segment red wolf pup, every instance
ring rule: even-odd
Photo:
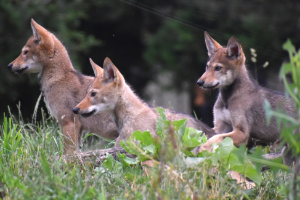
[[[85,98],[73,109],[74,113],[82,115],[90,115],[98,113],[107,112],[111,114],[117,125],[120,134],[116,141],[116,147],[118,147],[121,140],[125,140],[129,138],[134,131],[139,130],[144,131],[149,130],[152,135],[156,138],[156,122],[158,115],[155,109],[151,108],[138,97],[126,83],[122,75],[110,60],[109,58],[106,58],[103,65],[103,69],[90,60],[96,77]],[[213,130],[203,123],[190,116],[174,112],[166,108],[165,113],[168,120],[177,120],[187,118],[187,127],[192,127],[196,129],[201,130],[205,133],[208,138],[211,138],[215,133]],[[240,183],[245,183],[245,188],[251,188],[254,184],[247,181],[236,172],[230,170],[229,174]],[[154,163],[150,160],[142,162],[142,166],[154,166]]]
[[[151,108],[138,97],[126,83],[124,78],[117,68],[114,65],[109,58],[106,58],[103,65],[103,69],[97,65],[91,60],[91,64],[94,70],[96,77],[85,98],[73,109],[74,113],[82,115],[89,115],[106,112],[111,114],[117,125],[120,134],[116,141],[116,146],[119,146],[120,141],[129,138],[134,131],[139,130],[144,131],[149,130],[152,135],[156,137],[156,120],[159,114],[152,108]],[[207,136],[209,138],[215,134],[213,130],[203,123],[190,116],[173,112],[167,109],[166,110],[166,116],[168,120],[175,120],[187,118],[188,119],[187,126],[202,130]]]
[[[77,115],[72,112],[72,108],[80,102],[84,97],[94,78],[81,74],[74,69],[66,49],[60,41],[54,35],[38,24],[32,19],[31,22],[31,27],[33,31],[33,36],[29,38],[20,55],[11,63],[7,66],[13,71],[19,74],[24,73],[39,73],[41,89],[46,100],[47,105],[51,113],[59,123],[62,129],[64,137],[64,154],[71,153],[75,150],[79,150],[81,139],[82,131],[87,130],[95,133],[105,138],[114,139],[118,137],[118,134],[115,123],[111,119],[108,113],[99,114],[87,119]]]
[[[209,35],[205,31],[205,41],[208,52],[209,60],[207,63],[205,72],[196,83],[203,89],[219,89],[219,94],[213,109],[214,117],[214,129],[218,135],[211,138],[205,144],[200,147],[198,151],[207,150],[212,150],[212,143],[220,143],[226,137],[232,138],[235,146],[246,144],[252,139],[256,140],[260,143],[267,144],[272,144],[279,139],[280,131],[274,117],[268,126],[266,119],[266,115],[264,109],[264,103],[266,99],[273,109],[280,106],[292,117],[294,113],[294,107],[291,100],[280,94],[261,87],[249,77],[245,64],[246,59],[241,46],[237,39],[233,35],[228,42],[227,47],[223,47],[218,43]]]

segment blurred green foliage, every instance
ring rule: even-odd
[[[286,57],[281,48],[287,37],[291,38],[296,46],[300,44],[299,29],[299,17],[300,2],[296,0],[283,1],[261,0],[245,1],[231,0],[218,1],[176,0],[151,1],[143,0],[138,1],[124,0],[93,0],[89,1],[77,0],[73,1],[61,0],[13,0],[9,1],[0,0],[0,112],[6,112],[8,104],[16,113],[16,104],[20,101],[23,114],[25,119],[29,118],[33,111],[36,100],[40,94],[37,75],[24,75],[16,76],[5,67],[17,57],[27,40],[32,34],[30,26],[30,19],[34,18],[38,23],[54,33],[66,46],[75,67],[84,73],[89,75],[93,74],[87,58],[91,57],[97,63],[101,65],[105,57],[110,57],[136,91],[141,94],[148,81],[156,78],[157,73],[168,70],[173,71],[175,75],[171,86],[180,90],[184,84],[188,83],[192,95],[196,81],[204,71],[205,62],[208,58],[203,36],[203,30],[207,32],[222,45],[226,45],[227,41],[231,35],[235,35],[241,43],[248,61],[250,58],[250,47],[255,48],[259,56],[256,64],[258,68],[258,79],[262,84],[266,83],[265,78],[269,71],[279,71],[279,67]],[[262,66],[265,61],[269,61],[270,67],[263,70]],[[253,68],[250,62],[246,62],[252,72]]]
[[[300,99],[300,82],[299,78],[300,72],[300,50],[296,51],[295,47],[292,43],[290,39],[289,39],[284,43],[283,48],[284,50],[288,51],[289,57],[289,62],[283,63],[280,72],[280,77],[283,81],[285,86],[286,91],[286,95],[289,96],[294,104],[295,110],[294,116],[290,116],[281,109],[273,110],[267,100],[265,103],[266,116],[269,123],[272,117],[276,117],[276,120],[282,124],[283,128],[281,133],[282,143],[287,144],[288,151],[287,155],[293,155],[293,168],[292,166],[293,178],[291,182],[290,182],[286,192],[290,199],[299,199],[300,195],[299,189],[300,189],[299,185],[300,163]],[[292,80],[288,80],[289,75]]]

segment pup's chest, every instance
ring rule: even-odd
[[[49,97],[48,97],[44,95],[46,104],[47,107],[50,112],[50,114],[56,118],[57,120],[57,113],[54,105],[49,102]]]
[[[46,105],[48,109],[49,110],[51,115],[57,120],[63,116],[59,116],[59,113],[63,113],[60,111],[64,111],[66,109],[61,105],[63,105],[61,99],[59,95],[56,95],[52,93],[47,92],[43,92],[43,97],[44,95]],[[64,114],[65,115],[66,115],[65,111]]]
[[[224,107],[221,108],[215,109],[214,110],[214,116],[215,120],[219,121],[223,121],[229,124],[231,124],[231,115],[229,110]]]

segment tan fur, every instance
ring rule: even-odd
[[[151,108],[145,103],[137,97],[137,96],[126,83],[122,75],[110,60],[107,57],[104,62],[103,71],[99,70],[100,67],[91,62],[95,72],[96,72],[96,77],[85,98],[74,109],[78,110],[78,114],[85,115],[94,114],[104,112],[109,112],[113,117],[119,130],[120,134],[116,141],[116,146],[119,146],[120,141],[129,138],[134,131],[139,130],[144,131],[149,130],[154,137],[157,137],[156,133],[156,121],[158,114],[155,109]],[[214,131],[201,122],[189,116],[181,114],[178,114],[169,110],[166,110],[166,116],[168,120],[175,120],[187,118],[188,122],[187,126],[193,127],[197,129],[205,131],[209,139],[214,133]]]
[[[210,89],[219,88],[219,95],[213,109],[214,115],[214,129],[218,135],[216,135],[207,141],[207,143],[200,147],[199,151],[206,150],[211,150],[212,143],[219,143],[226,137],[231,137],[236,147],[242,144],[250,144],[252,139],[257,141],[262,144],[267,145],[274,143],[279,139],[280,133],[276,121],[273,117],[269,126],[267,125],[264,107],[264,101],[268,100],[273,108],[282,107],[292,117],[294,112],[293,102],[289,99],[280,94],[268,90],[259,86],[249,76],[245,64],[245,56],[241,46],[238,41],[234,36],[230,38],[226,47],[222,47],[205,32],[205,39],[209,54],[209,61],[206,67],[206,71],[199,79],[197,83],[204,89]],[[221,67],[219,71],[217,66]]]
[[[227,174],[230,176],[232,177],[230,178],[237,180],[237,183],[238,185],[242,185],[244,189],[251,189],[255,187],[255,183],[253,182],[248,181],[241,175],[237,172],[233,171],[229,171]]]
[[[27,42],[22,51],[21,55],[12,62],[12,70],[18,73],[35,73],[40,72],[39,76],[41,85],[41,89],[46,100],[49,109],[62,128],[64,136],[64,154],[72,152],[80,146],[82,130],[87,130],[95,133],[105,138],[114,139],[118,137],[118,133],[115,125],[108,114],[100,114],[88,119],[73,114],[72,108],[80,102],[84,97],[94,78],[80,74],[73,67],[67,52],[63,45],[54,35],[38,24],[32,19],[31,23],[34,35]]]

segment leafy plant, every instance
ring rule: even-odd
[[[157,161],[173,168],[179,163],[185,165],[185,168],[196,168],[200,166],[208,165],[212,168],[214,167],[226,174],[227,171],[232,170],[236,171],[252,179],[255,183],[259,185],[262,179],[260,172],[261,166],[256,166],[251,163],[249,158],[240,156],[240,154],[245,155],[245,149],[237,149],[233,144],[232,139],[227,138],[218,145],[215,145],[213,152],[204,151],[195,156],[191,150],[196,147],[203,144],[207,141],[205,134],[202,135],[202,132],[194,129],[186,127],[187,119],[176,121],[167,121],[164,112],[165,111],[161,108],[156,109],[160,115],[157,121],[157,130],[156,132],[159,137],[155,138],[147,131],[143,132],[139,131],[135,131],[127,141],[123,141],[119,144],[129,153],[137,156],[135,159],[122,157],[122,161],[129,165],[136,164],[148,160],[152,160],[159,165]]]
[[[283,140],[283,144],[288,144],[287,148],[288,148],[287,152],[290,153],[291,152],[294,157],[294,165],[292,170],[294,175],[293,176],[290,187],[286,191],[290,199],[296,199],[300,197],[299,188],[299,178],[298,176],[300,172],[299,160],[300,152],[300,88],[300,50],[297,52],[290,40],[286,40],[288,41],[283,45],[283,49],[287,51],[289,55],[290,61],[283,64],[280,71],[280,78],[283,80],[286,91],[286,96],[289,96],[291,100],[290,104],[294,104],[295,112],[293,117],[289,115],[279,108],[276,110],[272,110],[269,102],[265,101],[265,108],[268,121],[270,121],[272,117],[276,117],[278,124],[282,124],[282,131],[280,136]],[[290,81],[289,82],[288,77],[290,77]]]

